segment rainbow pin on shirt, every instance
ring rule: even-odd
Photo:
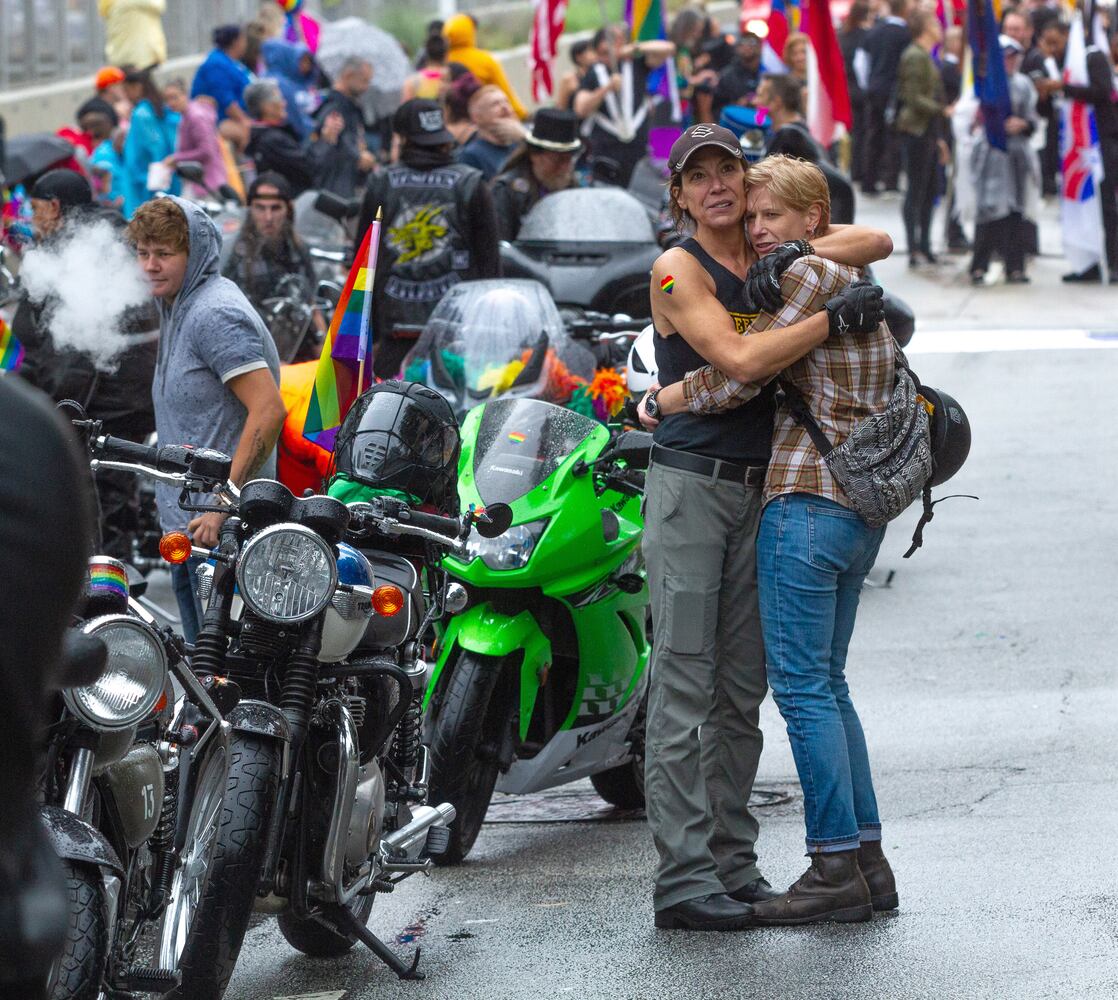
[[[673,292],[675,281],[674,277],[668,274],[660,283],[660,289],[670,296]]]

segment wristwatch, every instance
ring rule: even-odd
[[[650,418],[657,420],[661,419],[661,409],[657,397],[662,388],[660,387],[647,391],[645,398],[645,406],[646,412]]]

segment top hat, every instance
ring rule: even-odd
[[[580,150],[582,143],[579,134],[580,119],[573,112],[552,108],[541,108],[536,112],[532,125],[528,128],[525,141],[529,146],[555,152],[574,152]]]

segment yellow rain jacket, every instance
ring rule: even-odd
[[[99,0],[99,12],[106,25],[106,59],[113,66],[133,66],[139,69],[167,61],[167,47],[161,20],[166,8],[166,0]]]
[[[509,82],[501,64],[491,53],[476,46],[476,29],[471,19],[466,14],[456,14],[444,24],[443,33],[449,44],[448,61],[459,63],[467,68],[483,85],[492,84],[501,88],[508,97],[514,111],[521,120],[526,119],[528,112]]]

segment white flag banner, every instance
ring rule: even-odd
[[[1103,174],[1100,148],[1094,111],[1090,103],[1066,98],[1063,105],[1060,136],[1061,168],[1061,216],[1064,253],[1072,270],[1078,273],[1100,264],[1103,260],[1104,234],[1101,210],[1100,186]],[[1072,16],[1067,47],[1064,74],[1065,82],[1077,85],[1088,85],[1087,46],[1082,15],[1077,11]]]

